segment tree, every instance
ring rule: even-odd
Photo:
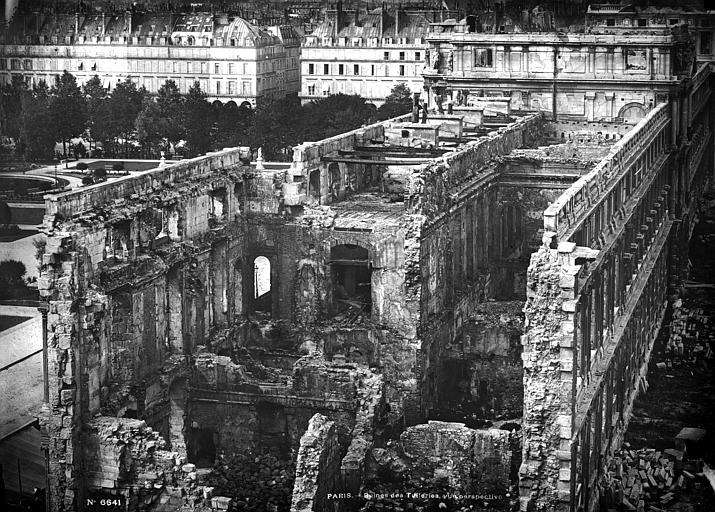
[[[304,106],[304,123],[305,140],[319,140],[355,129],[368,122],[375,113],[375,107],[366,103],[365,99],[357,95],[336,94],[311,102]]]
[[[107,172],[106,169],[100,167],[93,170],[93,176],[96,181],[102,181],[106,180],[107,176]]]
[[[5,229],[11,224],[12,219],[12,215],[11,210],[7,202],[3,201],[0,201],[0,228]]]
[[[250,144],[255,111],[250,107],[245,105],[237,106],[234,102],[229,102],[214,111],[215,122],[213,124],[211,133],[212,143],[212,147],[217,150],[227,147],[245,146]]]
[[[55,84],[51,90],[50,111],[50,117],[56,138],[62,140],[64,157],[68,155],[66,144],[67,140],[82,134],[86,127],[87,121],[85,98],[77,84],[74,76],[65,70],[62,75],[56,77]]]
[[[180,141],[183,132],[181,121],[183,106],[183,99],[174,81],[168,79],[158,91],[156,99],[145,97],[142,108],[137,117],[135,124],[138,139],[143,145],[151,147],[157,145],[166,140],[168,153],[170,145]]]
[[[26,273],[26,267],[22,262],[14,260],[5,260],[0,263],[0,299],[11,299],[24,297],[28,295],[29,291],[23,278]]]
[[[214,113],[212,107],[206,100],[206,95],[200,88],[199,82],[194,82],[187,95],[184,104],[184,117],[182,123],[184,127],[184,137],[187,142],[191,154],[196,155],[206,153],[211,147],[211,130],[213,123]]]
[[[377,109],[376,120],[384,120],[393,118],[411,112],[413,103],[409,87],[404,83],[397,83],[392,89],[390,93],[386,98],[384,104]]]
[[[84,162],[80,162],[76,164],[76,169],[80,171],[84,171],[88,169],[88,164],[87,164]]]
[[[157,93],[157,102],[163,115],[169,122],[167,129],[164,136],[170,143],[174,144],[182,138],[183,132],[181,124],[184,107],[184,99],[180,93],[177,84],[172,80],[166,80]]]
[[[54,155],[54,147],[56,140],[56,134],[53,129],[51,120],[49,91],[45,82],[41,80],[32,91],[25,91],[22,96],[21,103],[22,115],[20,133],[20,140],[24,158],[28,160],[51,160]]]
[[[107,107],[108,91],[102,84],[98,76],[94,75],[83,87],[83,91],[86,103],[86,109],[89,129],[92,139],[104,141],[106,138],[108,127]]]
[[[124,140],[125,154],[128,140],[133,134],[137,117],[142,108],[143,103],[143,99],[146,93],[145,88],[137,89],[136,84],[127,78],[124,82],[119,82],[110,95],[107,105],[108,130],[107,131],[108,139],[122,138]]]
[[[303,122],[303,110],[297,96],[289,96],[279,100],[259,103],[254,115],[254,121],[251,132],[251,146],[263,148],[265,158],[271,160],[286,160],[288,156],[288,150],[294,145],[302,141],[300,135]]]
[[[22,123],[22,97],[27,91],[27,85],[20,75],[13,74],[11,83],[0,86],[0,132],[7,136],[15,139],[19,139]]]
[[[87,154],[87,150],[85,146],[82,142],[77,142],[79,143],[74,144],[72,148],[75,157],[79,159],[80,158],[86,158]]]

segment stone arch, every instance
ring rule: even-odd
[[[225,107],[233,109],[238,109],[238,106],[232,99],[225,104]]]
[[[636,123],[646,115],[645,105],[637,102],[632,102],[623,106],[618,113],[618,117],[631,122]]]
[[[215,100],[212,102],[212,106],[216,109],[220,109],[223,107],[223,103],[219,100]]]
[[[248,101],[243,101],[240,105],[240,107],[248,108],[249,110],[253,108],[252,104]]]
[[[273,279],[273,263],[269,257],[262,254],[257,254],[252,260],[253,290],[252,295],[254,312],[272,315]]]

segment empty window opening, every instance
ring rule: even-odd
[[[310,196],[314,199],[319,202],[321,194],[320,185],[320,170],[315,170],[310,173],[309,184],[309,189]]]
[[[224,220],[224,216],[226,208],[226,190],[223,188],[214,190],[211,194],[211,198],[212,216],[214,220]]]
[[[332,301],[334,315],[344,315],[351,320],[357,320],[359,316],[369,317],[371,313],[372,301],[371,279],[372,273],[367,249],[352,244],[336,245],[331,250],[331,267],[333,300]]]
[[[114,225],[111,231],[111,237],[109,247],[107,247],[107,257],[113,256],[120,260],[126,260],[129,256],[129,252],[132,246],[131,237],[131,221],[124,221]]]
[[[256,404],[256,408],[258,415],[258,428],[260,444],[279,454],[283,458],[289,458],[291,447],[287,416],[284,407],[280,405],[261,401]]]
[[[271,288],[271,264],[269,259],[264,256],[257,256],[254,261],[254,312],[271,314],[272,309]]]
[[[213,430],[206,428],[202,428],[194,421],[189,431],[189,441],[187,449],[187,457],[190,462],[194,463],[197,467],[204,468],[209,468],[213,466],[216,458],[216,445]]]
[[[340,198],[341,194],[341,177],[340,168],[339,164],[334,162],[329,164],[328,170],[329,172],[330,185],[329,187],[332,198],[336,200]]]
[[[169,237],[172,241],[176,241],[180,240],[179,225],[179,212],[176,210],[172,210],[168,215],[166,222],[166,227],[167,233]]]
[[[402,130],[401,133],[401,137],[404,138],[409,138],[410,134],[409,130]]]

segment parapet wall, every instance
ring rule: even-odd
[[[135,195],[139,197],[171,188],[174,184],[188,179],[207,175],[231,166],[240,165],[241,148],[231,148],[215,153],[167,165],[158,169],[139,174],[130,175],[106,182],[59,194],[45,196],[46,210],[46,216],[59,215],[63,217],[68,217],[91,209],[111,205],[113,201]]]
[[[396,122],[407,122],[411,117],[410,113],[396,118],[366,126],[328,138],[313,142],[305,142],[294,147],[293,152],[292,175],[302,175],[307,178],[307,173],[312,169],[319,167],[322,163],[322,158],[336,154],[340,150],[352,150],[357,146],[369,144],[373,140],[383,140],[386,126]]]
[[[660,134],[670,121],[670,115],[668,104],[662,103],[655,108],[621,139],[613,145],[608,155],[587,174],[579,179],[554,202],[544,213],[544,226],[546,230],[555,232],[560,240],[568,240],[568,234],[573,233],[575,228],[584,221],[584,214],[603,198],[604,194],[622,179],[635,159],[639,157],[650,144],[654,137]]]
[[[537,113],[522,118],[475,141],[468,142],[463,148],[443,155],[441,159],[435,159],[417,174],[413,175],[409,188],[410,206],[429,218],[433,218],[459,201],[462,195],[476,180],[489,175],[488,171],[494,163],[494,158],[506,155],[514,150],[531,144],[540,139],[544,120],[543,115]]]

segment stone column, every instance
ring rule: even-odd
[[[615,104],[615,93],[607,93],[605,94],[606,102],[606,109],[610,118],[612,119],[615,118],[615,114],[614,110]]]
[[[585,93],[585,116],[588,121],[593,121],[594,117],[595,99],[596,93],[590,91]]]

